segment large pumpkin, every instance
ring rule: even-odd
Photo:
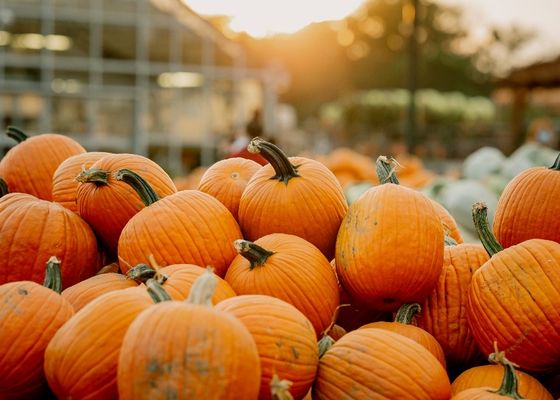
[[[150,200],[143,197],[127,182],[131,173],[138,174],[147,182],[157,198],[161,198],[176,192],[174,183],[164,170],[154,162],[140,155],[126,154],[110,154],[95,162],[89,169],[81,172],[77,178],[81,184],[78,188],[77,201],[79,214],[88,222],[109,250],[116,254],[120,234],[127,222],[139,211],[149,204]]]
[[[68,287],[95,274],[98,268],[97,262],[98,256],[96,238],[89,225],[76,214],[56,203],[39,199],[31,195],[22,193],[12,193],[0,198],[0,283],[22,280],[30,280],[41,283],[44,279],[44,266],[48,259],[53,255],[60,259],[62,264],[62,279],[63,287]]]
[[[378,310],[395,310],[404,303],[421,302],[429,295],[436,285],[443,266],[444,234],[443,226],[430,200],[420,192],[400,186],[392,168],[386,158],[380,156],[378,163],[381,185],[371,188],[350,206],[339,230],[336,246],[336,263],[337,273],[343,286],[354,300]]]
[[[560,196],[560,154],[551,168],[536,167],[525,170],[510,181],[501,195],[497,206],[493,224],[493,229],[499,243],[506,248],[529,239],[537,238],[551,240],[560,243],[560,204],[554,201]]]
[[[313,399],[338,400],[343,398],[362,399],[443,399],[448,400],[451,395],[451,387],[445,370],[440,363],[425,347],[402,335],[382,329],[366,328],[349,332],[334,344],[319,361],[319,367],[313,390]]]
[[[251,151],[260,152],[270,163],[262,167],[251,178],[240,199],[238,216],[240,225],[246,239],[253,241],[272,233],[286,233],[301,237],[313,244],[330,260],[334,253],[336,237],[340,224],[347,210],[347,205],[342,188],[330,170],[319,162],[307,158],[295,157],[288,158],[278,147],[259,138],[254,138],[248,146]]]
[[[0,175],[6,182],[11,192],[27,193],[45,200],[52,200],[52,180],[53,174],[62,161],[73,155],[84,153],[85,149],[77,142],[69,137],[57,134],[43,134],[31,137],[13,127],[8,127],[7,134],[19,143],[9,150],[0,163]]]
[[[302,399],[310,389],[314,380],[318,362],[318,351],[315,332],[309,320],[293,306],[281,300],[269,296],[259,295],[243,295],[225,300],[219,304],[215,308],[229,313],[241,321],[247,328],[255,340],[259,354],[261,367],[261,383],[259,395],[260,400],[272,399],[271,388],[272,379],[275,374],[280,378],[292,382],[288,392],[296,399]]]
[[[163,399],[218,399],[222,400],[235,399],[256,399],[259,391],[261,371],[257,347],[251,334],[238,319],[226,312],[212,308],[211,300],[213,288],[216,284],[214,274],[208,273],[199,278],[192,289],[186,302],[173,301],[157,304],[142,312],[131,325],[126,333],[120,353],[118,368],[118,386],[120,400]]]
[[[329,262],[317,248],[305,240],[297,236],[279,233],[275,233],[263,237],[253,242],[239,240],[234,243],[239,254],[232,262],[227,271],[225,278],[237,294],[261,294],[276,297],[293,305],[299,310],[311,321],[318,337],[331,322],[334,313],[339,303],[339,293],[335,274]]]
[[[0,398],[5,400],[14,399],[30,399],[45,398],[48,391],[43,369],[44,352],[49,342],[58,330],[74,313],[73,307],[55,290],[60,291],[60,262],[55,258],[50,258],[47,268],[45,287],[30,281],[19,281],[0,285]]]

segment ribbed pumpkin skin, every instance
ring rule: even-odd
[[[166,291],[173,300],[185,300],[188,296],[195,280],[200,276],[206,272],[206,269],[196,265],[190,264],[175,264],[160,269],[160,272],[168,276],[168,278],[163,285]],[[229,284],[222,278],[216,276],[217,284],[212,299],[212,304],[217,304],[226,299],[236,296],[236,294]]]
[[[236,220],[238,219],[238,209],[241,196],[250,179],[262,166],[253,160],[237,157],[228,159],[220,160],[208,168],[202,177],[197,189],[215,197],[230,211]]]
[[[556,200],[560,195],[560,171],[553,170],[542,167],[535,167],[522,172],[509,182],[500,197],[496,210],[493,222],[493,230],[500,244],[506,248],[532,238],[552,240],[560,243],[560,205]]]
[[[0,358],[0,399],[25,399],[44,398],[47,388],[43,368],[44,351],[49,342],[56,332],[74,313],[72,306],[57,293],[52,290],[30,281],[21,281],[4,284],[0,286]]]
[[[259,358],[255,341],[245,326],[234,317],[227,313],[203,306],[174,301],[157,304],[140,314],[127,331],[120,354],[118,369],[119,400],[196,399],[221,400],[256,399],[259,391],[260,379],[260,371]]]
[[[393,322],[379,321],[364,325],[359,329],[374,328],[386,330],[402,335],[416,342],[424,347],[431,352],[434,356],[441,364],[445,369],[446,365],[446,361],[444,353],[441,346],[438,342],[432,335],[421,328],[413,325],[409,325],[398,322]]]
[[[498,252],[474,273],[468,297],[467,316],[469,325],[476,341],[485,355],[493,353],[493,342],[496,341],[500,347],[507,355],[508,359],[517,364],[526,371],[539,372],[555,371],[560,362],[560,316],[558,311],[560,307],[560,244],[549,240],[532,239]]]
[[[501,385],[504,374],[504,368],[500,365],[485,365],[468,369],[458,376],[452,384],[452,390],[453,394],[457,394],[465,390],[472,388],[488,387],[497,388]],[[516,370],[516,375],[518,379],[518,393],[526,399],[537,400],[553,400],[553,397],[539,381],[531,376],[521,371]]]
[[[119,262],[122,272],[126,273],[130,268],[140,263],[148,263],[151,254],[159,265],[191,264],[214,267],[216,275],[223,277],[228,266],[236,255],[232,242],[241,238],[241,232],[237,223],[225,206],[212,196],[196,190],[185,190],[164,198],[145,208],[132,218],[122,231],[119,243]]]
[[[451,400],[498,400],[500,399],[505,400],[512,398],[509,396],[504,396],[491,392],[496,390],[498,388],[484,387],[479,388],[472,388],[458,393],[451,398]]]
[[[58,331],[49,344],[45,353],[45,372],[49,385],[58,398],[91,399],[117,399],[117,363],[122,342],[128,328],[134,319],[144,310],[154,304],[144,288],[134,288],[110,292],[96,299],[82,309]]]
[[[269,164],[262,167],[253,175],[240,199],[238,219],[245,238],[252,241],[272,233],[281,233],[292,234],[305,239],[319,248],[324,255],[330,260],[334,254],[336,236],[341,222],[348,208],[342,188],[330,170],[319,162],[304,157],[289,157],[290,163],[298,167],[299,177],[295,177],[289,180],[287,184],[272,178],[275,174],[273,167]]]
[[[259,395],[259,400],[272,399],[270,384],[274,373],[281,379],[287,379],[293,383],[289,391],[296,400],[304,397],[311,387],[315,377],[318,363],[318,350],[315,332],[309,320],[293,306],[281,300],[269,296],[259,295],[243,295],[222,301],[215,309],[230,313],[243,323],[252,335],[256,343],[260,359],[261,371],[261,383]]]
[[[451,395],[451,387],[446,372],[440,363],[427,349],[410,339],[396,333],[380,329],[366,328],[349,332],[335,343],[319,361],[319,367],[313,390],[313,399],[354,399],[359,400],[404,399],[449,399]]]
[[[88,222],[103,242],[112,252],[116,253],[120,234],[127,222],[139,211],[145,207],[141,199],[132,187],[125,182],[116,180],[112,174],[123,168],[131,170],[139,175],[147,181],[160,198],[175,193],[176,189],[172,180],[159,165],[143,156],[131,154],[109,154],[93,164],[89,169],[98,169],[110,172],[107,185],[101,185],[91,182],[81,183],[78,188],[77,197],[78,213]]]
[[[250,263],[242,255],[237,255],[231,264],[226,274],[225,279],[237,294],[261,294],[276,297],[293,305],[309,319],[313,326],[318,337],[331,322],[334,312],[339,304],[339,293],[335,274],[329,262],[317,248],[302,238],[292,235],[277,233],[265,236],[253,242],[265,249],[275,253],[267,259],[264,265],[250,269]]]
[[[104,273],[92,277],[82,281],[64,290],[61,294],[73,307],[76,312],[77,312],[93,300],[106,293],[137,286],[136,282],[119,273]]]
[[[444,231],[453,239],[459,244],[465,242],[459,230],[456,222],[452,215],[448,211],[445,207],[436,201],[432,199],[430,199],[439,218],[444,226]]]
[[[54,172],[52,179],[52,201],[56,202],[68,209],[74,212],[78,213],[77,198],[77,192],[79,184],[76,180],[76,178],[83,168],[88,169],[97,161],[105,156],[109,155],[109,153],[103,152],[87,152],[72,156],[63,161]]]
[[[68,137],[57,134],[41,134],[27,139],[11,148],[0,162],[0,175],[7,183],[11,193],[19,192],[30,194],[45,200],[52,200],[52,182],[53,174],[61,162],[69,157],[86,151],[78,142]]]
[[[368,189],[356,202],[351,205],[343,221],[338,234],[336,252],[336,266],[338,276],[343,286],[353,299],[376,310],[394,311],[403,303],[422,302],[432,291],[436,285],[443,266],[444,234],[442,225],[430,200],[419,192],[390,183]]]
[[[417,325],[431,334],[440,344],[450,365],[459,366],[469,365],[478,359],[480,354],[467,322],[467,297],[473,273],[490,258],[481,244],[462,243],[456,246],[446,246],[444,250],[444,267],[436,287],[432,293],[421,305],[421,311],[417,317]]]
[[[98,257],[96,238],[90,227],[79,216],[56,203],[39,199],[28,194],[18,193],[12,193],[0,198],[0,284],[11,281],[28,280],[42,283],[44,279],[46,262],[52,256],[56,256],[61,262],[62,282],[63,288],[74,284],[95,274],[98,267],[97,263]]]

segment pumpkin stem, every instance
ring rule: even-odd
[[[130,269],[129,270],[126,275],[130,279],[132,279],[139,283],[146,283],[149,279],[153,279],[157,281],[160,285],[165,283],[168,278],[166,274],[159,273],[149,265],[141,263]]]
[[[28,139],[28,135],[26,134],[21,130],[13,126],[8,126],[6,130],[6,135],[11,138],[15,140],[18,144]]]
[[[261,266],[265,263],[270,256],[274,254],[274,252],[269,251],[254,243],[243,239],[239,239],[234,241],[234,246],[236,251],[250,262],[250,270],[252,270],[256,267]]]
[[[446,233],[444,239],[444,245],[447,246],[454,246],[458,245],[457,241]]]
[[[325,335],[320,339],[318,343],[319,353],[319,358],[323,358],[322,357],[335,343],[335,341],[329,334]]]
[[[171,301],[172,299],[168,293],[167,293],[162,284],[161,284],[154,279],[148,279],[146,282],[147,290],[150,296],[155,303],[166,301]]]
[[[116,172],[115,177],[116,180],[123,181],[131,186],[137,193],[143,202],[145,206],[149,206],[159,200],[159,197],[152,187],[149,184],[146,180],[136,173],[128,169],[121,169]]]
[[[48,288],[60,294],[62,290],[61,267],[61,262],[55,255],[49,258],[46,264],[45,278],[44,281],[43,286]]]
[[[9,193],[9,189],[6,181],[0,177],[0,198],[8,194]]]
[[[270,179],[277,179],[287,185],[289,180],[295,177],[299,177],[300,176],[297,170],[297,166],[291,164],[286,154],[277,146],[259,137],[254,137],[248,145],[247,148],[249,152],[255,154],[259,153],[270,163],[276,174]]]
[[[75,179],[77,182],[84,183],[93,183],[98,186],[107,185],[108,181],[110,175],[108,171],[92,168],[86,170],[86,169],[82,167],[82,171],[80,173]]]
[[[415,315],[421,311],[421,306],[417,303],[412,303],[410,304],[403,304],[398,310],[396,314],[395,321],[403,324],[410,325]]]
[[[213,271],[213,268],[207,267],[205,272],[196,279],[193,284],[190,291],[189,295],[186,300],[187,303],[192,304],[201,305],[211,307],[213,306],[212,300],[218,281],[216,276]]]
[[[390,158],[385,156],[378,156],[376,163],[376,170],[379,180],[381,184],[388,183],[399,184],[399,181],[395,173],[396,168],[398,164],[394,158]]]
[[[481,202],[478,202],[473,205],[472,212],[473,221],[478,235],[481,242],[486,251],[490,257],[504,249],[497,240],[491,230],[489,226],[487,215],[487,207],[485,203]]]
[[[504,368],[504,376],[500,388],[495,391],[490,391],[491,393],[495,393],[504,396],[512,398],[516,400],[526,399],[520,395],[518,391],[518,380],[515,368],[518,366],[507,359],[503,351],[498,351],[496,342],[494,342],[495,352],[489,355],[489,361],[493,363],[502,365]]]
[[[293,400],[293,397],[289,391],[290,387],[292,386],[293,382],[283,379],[281,380],[275,372],[270,383],[271,394],[273,400]]]
[[[560,171],[560,153],[559,153],[554,163],[549,169],[557,171]]]

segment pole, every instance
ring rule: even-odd
[[[411,17],[409,21],[411,26],[409,37],[408,69],[407,84],[409,95],[408,111],[407,115],[406,132],[406,140],[407,150],[409,154],[413,154],[415,149],[416,141],[417,120],[416,119],[416,93],[418,82],[418,47],[417,34],[419,21],[418,18],[418,10],[419,0],[406,0],[410,2],[404,7],[408,6],[410,11],[406,13]]]

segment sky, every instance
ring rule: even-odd
[[[259,37],[276,33],[292,33],[313,22],[341,19],[356,10],[364,0],[198,0],[183,0],[197,12],[204,15],[228,15],[232,17],[230,28],[235,31],[245,31],[254,36]],[[560,0],[435,0],[443,4],[461,5],[465,11],[465,19],[474,38],[482,40],[490,25],[510,25],[514,23],[535,31],[537,35],[512,64],[519,66],[543,59],[552,58],[560,54],[560,24],[557,19],[560,15]]]

